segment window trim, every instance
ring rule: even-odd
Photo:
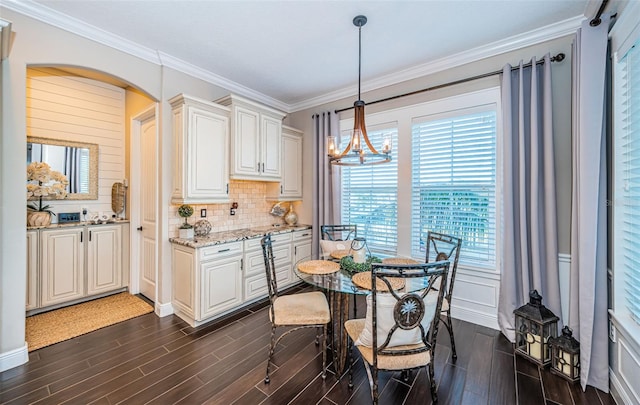
[[[411,159],[412,134],[411,130],[413,118],[477,107],[490,104],[495,105],[496,113],[496,249],[495,268],[487,268],[463,263],[459,263],[459,269],[466,269],[483,277],[490,275],[498,278],[501,272],[502,240],[502,194],[503,164],[502,160],[503,136],[502,124],[501,91],[499,86],[490,86],[484,89],[391,109],[366,115],[367,128],[375,126],[382,123],[398,121],[398,141],[393,147],[398,149],[398,179],[411,179],[412,174]],[[400,196],[411,196],[412,188],[412,181],[398,181],[398,238],[397,256],[411,257],[411,198],[404,198]],[[351,127],[353,123],[353,117],[340,120],[340,126],[341,132]]]

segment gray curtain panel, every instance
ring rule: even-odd
[[[314,258],[319,254],[320,226],[326,224],[340,224],[340,184],[338,167],[331,165],[327,156],[326,145],[327,136],[332,134],[339,139],[338,116],[333,112],[325,112],[313,115],[313,165],[315,169],[313,175],[313,200],[312,215],[313,235],[312,244]]]
[[[554,150],[552,120],[551,67],[549,55],[545,55],[543,65],[536,65],[536,59],[532,60],[531,67],[524,67],[521,61],[519,68],[513,69],[509,64],[504,67],[501,79],[504,136],[503,153],[503,205],[504,231],[502,238],[502,271],[498,309],[498,323],[505,336],[511,341],[515,340],[513,310],[529,302],[529,291],[535,289],[543,296],[543,304],[557,315],[561,315],[560,293],[558,268],[557,225],[555,182]]]
[[[606,70],[609,17],[603,15],[601,24],[596,27],[589,26],[589,20],[585,20],[577,34],[574,46],[573,68],[574,84],[574,117],[572,141],[573,162],[571,237],[571,255],[569,325],[573,330],[574,337],[580,341],[581,386],[591,385],[605,392],[609,391],[608,321],[607,284],[607,241],[606,194],[605,117]]]

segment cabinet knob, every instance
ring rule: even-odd
[[[142,225],[141,227],[140,225],[137,229],[138,231],[142,231],[143,229]]]

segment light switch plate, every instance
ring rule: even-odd
[[[201,209],[200,212],[200,217],[205,218],[206,218],[207,214],[207,210],[205,209]]]

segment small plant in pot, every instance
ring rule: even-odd
[[[188,218],[193,215],[194,211],[193,207],[186,204],[182,204],[178,209],[178,214],[184,219],[184,223],[180,226],[179,230],[179,234],[180,238],[184,238],[188,239],[194,237],[194,233],[193,226],[188,223]]]

